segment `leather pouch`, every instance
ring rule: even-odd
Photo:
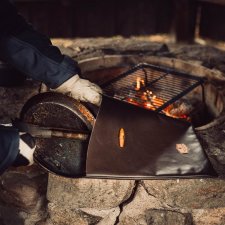
[[[118,100],[103,96],[102,102],[90,139],[87,153],[86,168],[86,176],[88,177],[132,179],[143,179],[176,177],[180,178],[189,177],[194,177],[217,176],[211,165],[202,147],[197,138],[193,128],[189,122],[179,120],[132,105]]]

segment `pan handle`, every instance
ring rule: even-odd
[[[26,132],[30,134],[34,137],[45,138],[49,138],[56,137],[61,138],[74,139],[84,141],[88,140],[90,133],[89,131],[80,131],[67,129],[63,128],[45,127],[40,127],[42,126],[26,123],[18,119],[14,119],[16,120],[12,121],[13,126],[19,130],[19,132]]]

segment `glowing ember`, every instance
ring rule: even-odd
[[[138,106],[143,107],[150,110],[155,110],[164,104],[165,104],[165,101],[154,94],[149,88],[145,87],[145,81],[139,77],[137,77],[135,85],[134,91],[130,90],[128,98],[125,98],[125,101]],[[179,118],[184,119],[188,121],[190,121],[190,117],[187,115],[190,114],[193,109],[191,105],[187,102],[184,100],[180,100],[170,105],[161,111],[166,115],[175,118]]]

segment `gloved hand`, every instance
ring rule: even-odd
[[[33,164],[33,154],[35,150],[36,147],[34,139],[30,134],[26,133],[20,133],[19,148],[19,153],[16,159],[13,164],[14,167],[25,166],[29,166]]]
[[[100,87],[93,83],[87,80],[83,79],[80,78],[79,75],[76,75],[66,81],[61,85],[57,88],[51,90],[61,93],[66,94],[78,100],[86,102],[89,102],[99,106],[101,102],[102,97],[101,95],[102,91]]]

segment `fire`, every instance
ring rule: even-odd
[[[171,112],[174,107],[173,104],[167,107],[163,110],[164,114],[170,117],[184,119],[188,121],[190,121],[190,117],[188,115],[181,113],[179,113],[175,114]]]
[[[136,81],[136,86],[135,90],[137,91],[140,90],[141,84],[140,80],[141,82],[141,78],[139,76]]]
[[[145,87],[145,83],[144,79],[142,79],[139,77],[137,77],[136,81],[136,85],[135,90],[138,91],[143,87]]]
[[[164,104],[165,102],[163,99],[155,95],[149,88],[145,86],[145,81],[139,77],[137,77],[135,85],[134,92],[132,92],[132,96],[128,96],[130,97],[126,98],[126,101],[132,104],[143,107],[150,110],[155,110]],[[164,114],[170,117],[177,118],[186,119],[184,120],[190,121],[190,117],[183,112],[184,110],[180,109],[175,107],[175,104],[172,104],[170,105],[161,111],[164,113]]]

